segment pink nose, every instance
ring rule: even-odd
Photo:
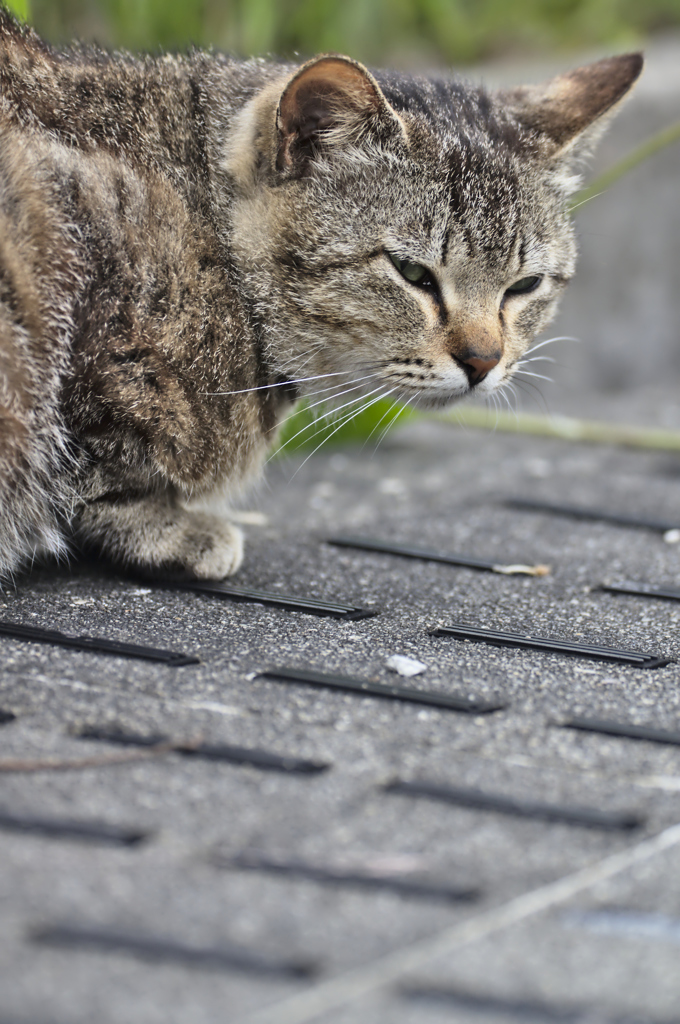
[[[484,359],[471,357],[461,361],[463,368],[467,374],[470,386],[474,386],[482,381],[487,375],[499,362],[499,358]]]

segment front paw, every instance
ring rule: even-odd
[[[238,528],[218,517],[202,513],[188,513],[185,533],[180,542],[176,556],[183,569],[199,579],[219,580],[236,572],[243,561],[243,534]]]

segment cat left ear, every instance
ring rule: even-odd
[[[397,115],[387,102],[379,86],[368,70],[360,64],[344,56],[329,55],[316,58],[302,67],[289,82],[280,98],[276,120],[279,139],[277,159],[277,168],[303,174],[317,152],[326,147],[356,141],[368,131],[392,134],[396,131],[403,135],[403,128]]]
[[[643,68],[643,56],[639,52],[605,59],[576,69],[540,85],[503,90],[495,95],[514,115],[523,126],[543,136],[550,156],[565,156],[578,153],[597,139],[611,115],[636,82]]]

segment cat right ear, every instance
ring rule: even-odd
[[[550,157],[563,157],[583,154],[599,137],[611,115],[636,82],[643,68],[643,56],[638,52],[605,59],[561,75],[540,85],[519,87],[500,91],[496,95],[522,125],[542,137]]]
[[[398,134],[405,138],[405,131],[398,116],[388,103],[374,78],[363,65],[344,56],[329,55],[316,58],[302,67],[288,83],[280,99],[276,119],[278,138],[277,169],[303,176],[316,155],[323,149],[357,142],[367,134],[375,134],[383,138]]]

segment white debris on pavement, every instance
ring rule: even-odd
[[[424,663],[406,656],[396,654],[391,656],[386,660],[385,664],[387,668],[405,677],[411,677],[426,671],[427,667]]]
[[[513,565],[493,565],[493,572],[509,575],[523,574],[533,576],[541,576],[548,575],[551,570],[550,566],[541,564],[537,565],[511,564]]]

